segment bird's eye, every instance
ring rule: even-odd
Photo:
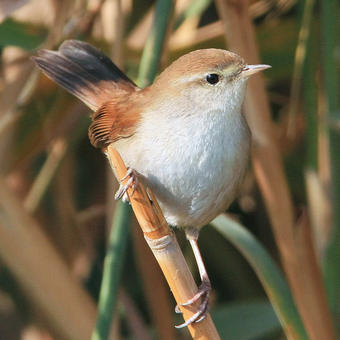
[[[209,73],[206,77],[207,82],[213,85],[217,84],[219,81],[219,75],[214,73],[210,74]]]

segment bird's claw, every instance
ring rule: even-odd
[[[118,190],[115,195],[115,200],[123,199],[123,201],[128,201],[127,190],[132,187],[131,197],[133,195],[138,185],[138,177],[136,171],[131,168],[128,168],[128,170],[126,174],[120,181],[120,185]],[[128,178],[129,178],[127,182],[123,185],[123,181],[127,179]]]
[[[202,300],[199,306],[198,311],[182,324],[175,326],[177,329],[186,327],[191,324],[201,322],[205,318],[208,311],[210,293],[211,291],[211,286],[210,281],[206,280],[208,281],[203,280],[196,294],[190,299],[184,303],[180,304],[180,306],[187,306],[191,305],[196,302],[201,298],[202,298]],[[175,308],[175,312],[177,313],[181,313],[179,306],[178,304]]]

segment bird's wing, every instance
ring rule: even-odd
[[[119,102],[110,101],[101,106],[99,110],[94,113],[92,117],[93,121],[89,128],[89,137],[92,144],[96,147],[102,148],[123,138],[129,138],[134,134],[141,116],[134,106],[124,101],[124,98],[120,98]]]

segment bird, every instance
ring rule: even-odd
[[[86,104],[93,112],[88,134],[92,146],[105,150],[110,144],[119,152],[128,168],[129,185],[137,186],[139,181],[152,190],[158,201],[167,222],[171,226],[182,228],[193,250],[201,278],[201,284],[196,294],[182,305],[189,305],[200,300],[200,304],[196,313],[178,328],[203,320],[208,310],[211,285],[197,242],[200,230],[218,215],[226,210],[237,195],[247,170],[251,143],[251,133],[242,110],[247,81],[252,75],[271,67],[263,64],[249,65],[238,55],[227,50],[211,48],[192,51],[178,58],[156,77],[152,85],[141,89],[129,78],[102,52],[86,42],[75,40],[66,40],[57,51],[41,50],[33,58],[36,64],[47,76]],[[122,198],[127,190],[126,186],[121,185],[115,198]]]

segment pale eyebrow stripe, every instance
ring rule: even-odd
[[[237,71],[241,70],[243,66],[239,64],[233,64],[229,65],[224,68],[223,69],[224,72],[228,75],[230,74],[231,75],[235,73],[239,73]]]

